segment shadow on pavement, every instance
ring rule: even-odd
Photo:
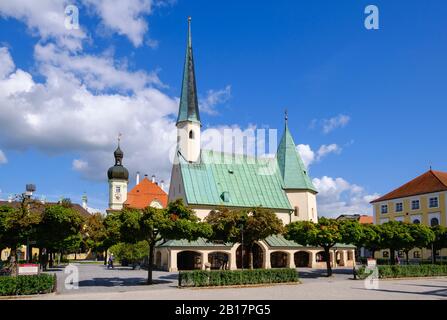
[[[303,268],[299,268],[298,270],[299,276],[300,278],[307,279],[328,278],[327,275],[327,270],[325,269],[319,269]],[[332,269],[333,275],[333,277],[341,276],[345,279],[349,278],[350,275],[352,279],[353,277],[353,273],[352,269],[348,269],[345,268],[341,269]]]
[[[96,287],[100,286],[105,287],[117,287],[124,286],[122,287],[135,286],[142,286],[147,285],[145,278],[125,278],[125,279],[118,277],[113,277],[109,278],[94,278],[92,279],[79,281],[79,287]],[[171,281],[164,280],[154,279],[152,284],[164,284],[171,283]]]

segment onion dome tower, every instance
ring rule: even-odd
[[[118,138],[118,145],[116,150],[114,151],[115,165],[109,168],[108,172],[107,172],[109,184],[109,209],[114,210],[120,210],[123,208],[123,204],[127,199],[127,190],[129,174],[128,170],[123,166],[122,162],[124,155],[123,151],[120,148],[120,141],[121,133]]]

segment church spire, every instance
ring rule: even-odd
[[[200,123],[200,118],[198,104],[197,92],[195,75],[193,55],[191,32],[191,17],[188,17],[188,22],[187,45],[184,67],[182,87],[177,124],[181,122],[186,121],[196,122]]]
[[[296,146],[288,126],[288,115],[286,110],[285,113],[285,123],[284,132],[279,145],[278,148],[276,157],[277,161],[283,181],[283,189],[291,189],[308,190],[316,193],[317,191],[312,182],[301,158],[296,149]]]

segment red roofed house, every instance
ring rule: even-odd
[[[120,147],[118,139],[118,146],[114,153],[115,161],[115,165],[109,168],[107,173],[109,184],[109,208],[107,212],[120,210],[124,207],[138,209],[142,209],[149,206],[157,208],[166,208],[168,200],[168,195],[163,189],[163,181],[160,187],[155,180],[155,176],[152,177],[152,182],[145,177],[139,182],[139,173],[137,173],[136,186],[129,192],[127,192],[129,177],[129,172],[123,165],[124,154]]]
[[[127,195],[127,200],[124,202],[124,206],[137,209],[142,209],[149,206],[157,208],[166,208],[168,201],[168,196],[158,184],[150,181],[145,177],[142,181],[133,188]]]
[[[373,205],[374,219],[375,224],[381,224],[390,221],[400,221],[410,223],[420,223],[429,226],[433,226],[438,225],[447,226],[447,214],[446,210],[447,206],[447,172],[430,170],[370,203]],[[430,250],[424,250],[416,249],[410,252],[412,258],[417,259],[422,258],[429,258],[431,254]],[[383,254],[387,257],[389,253],[385,251]],[[442,254],[447,255],[447,250]],[[441,255],[441,251],[436,253]]]

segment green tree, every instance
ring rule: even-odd
[[[121,212],[117,211],[118,212],[112,212],[108,214],[105,218],[103,222],[105,229],[106,236],[102,242],[102,246],[105,253],[104,258],[104,265],[108,264],[107,263],[107,252],[110,247],[120,242],[121,240],[121,220],[120,218]]]
[[[436,262],[436,256],[435,252],[444,248],[447,248],[447,228],[440,225],[437,225],[437,226],[430,227],[434,234],[434,238],[433,240],[428,247],[432,252],[432,256],[433,262],[437,263]]]
[[[1,240],[2,244],[0,247],[9,247],[11,250],[10,258],[11,272],[12,275],[16,275],[18,258],[17,253],[17,248],[22,245],[26,244],[29,237],[33,234],[34,230],[39,223],[41,219],[39,208],[40,204],[32,199],[24,195],[17,196],[19,204],[17,207],[4,206],[0,208],[0,227],[2,230]]]
[[[142,210],[128,209],[123,209],[120,214],[120,230],[121,240],[128,243],[134,243],[145,240],[149,245],[149,250],[148,255],[149,259],[147,284],[153,284],[152,274],[154,259],[155,246],[159,243],[168,239],[185,239],[190,241],[198,239],[200,237],[208,237],[211,233],[211,227],[205,223],[200,222],[193,211],[183,205],[182,200],[178,200],[169,204],[166,209],[160,209],[149,207]]]
[[[365,248],[366,248],[370,251],[373,259],[375,255],[375,252],[381,249],[382,248],[381,227],[380,225],[364,224],[366,225],[362,225],[363,237],[362,241]]]
[[[114,254],[117,259],[122,263],[126,261],[129,263],[134,265],[148,257],[149,247],[148,241],[140,241],[134,244],[121,242],[114,245],[109,248],[110,252]]]
[[[244,246],[247,246],[249,254],[249,268],[253,270],[253,249],[256,242],[263,240],[272,235],[278,234],[282,234],[284,231],[283,223],[272,210],[258,207],[258,208],[235,210],[231,210],[227,208],[222,208],[218,210],[213,210],[204,220],[211,225],[213,231],[209,239],[212,240],[220,240],[229,243],[241,243],[243,237]]]
[[[353,221],[347,220],[349,221],[340,221],[339,224],[342,240],[340,241],[346,244],[352,244],[356,246],[356,253],[357,251],[356,257],[360,256],[358,250],[363,247],[365,243],[364,226],[357,221]]]
[[[337,243],[343,240],[339,221],[332,219],[320,218],[317,224],[310,221],[299,221],[290,223],[286,227],[285,237],[302,245],[310,245],[323,248],[326,260],[327,272],[328,277],[332,276],[332,270],[330,258],[330,249]]]
[[[408,246],[411,246],[414,242],[410,230],[403,222],[395,221],[390,221],[381,225],[380,229],[381,239],[381,243],[382,249],[390,249],[390,263],[395,265],[395,251],[402,250]]]
[[[409,251],[415,248],[424,248],[430,245],[434,241],[435,237],[435,233],[427,226],[419,224],[404,224],[405,227],[409,229],[409,231],[412,241],[408,241],[407,245],[404,245],[403,250],[406,255],[406,259],[407,265],[409,262]]]
[[[73,246],[81,242],[80,233],[85,222],[78,212],[69,206],[61,205],[46,205],[46,206],[42,214],[41,220],[36,229],[35,234],[35,238],[39,247],[39,251],[42,252],[45,247],[46,253],[45,260],[40,259],[45,269],[46,267],[46,263],[48,260],[52,268],[54,253],[58,252],[62,252],[67,249],[67,245]]]
[[[84,240],[86,247],[95,253],[99,253],[99,252],[103,253],[107,249],[104,243],[107,237],[107,231],[106,226],[104,221],[105,219],[101,213],[96,213],[89,216],[86,220],[85,226],[83,230]]]

